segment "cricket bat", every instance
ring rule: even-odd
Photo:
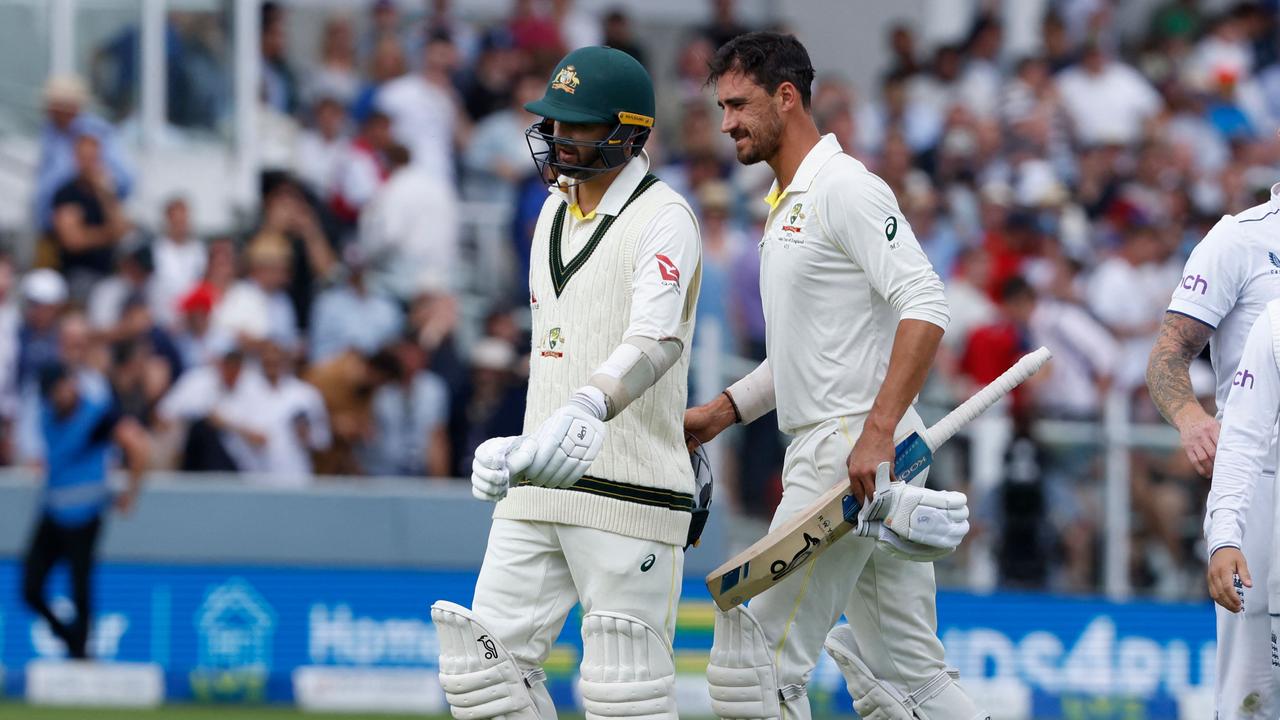
[[[841,480],[802,511],[708,575],[705,581],[714,601],[721,610],[728,610],[763,592],[803,567],[854,528],[861,505],[852,495],[848,482]],[[934,451],[958,432],[961,428],[1038,371],[1052,357],[1049,349],[1042,347],[1020,358],[1016,364],[921,434],[913,432],[896,444],[893,471],[894,479],[908,483],[931,464]]]

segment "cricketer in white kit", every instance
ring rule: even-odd
[[[642,148],[654,121],[654,94],[645,68],[621,50],[590,46],[570,53],[555,68],[543,98],[525,107],[545,119],[526,132],[540,173],[558,175],[536,225],[529,278],[533,339],[524,436],[488,440],[477,449],[473,466],[473,493],[498,503],[471,610],[442,600],[433,606],[432,617],[440,634],[440,678],[455,718],[530,720],[557,717],[540,668],[575,603],[584,611],[580,693],[587,717],[675,720],[673,636],[696,485],[682,428],[691,338],[701,273],[700,241],[695,218],[685,199],[648,173],[649,161]]]
[[[1219,501],[1219,423],[1233,385],[1247,336],[1269,301],[1280,297],[1280,185],[1275,185],[1269,201],[1233,216],[1224,216],[1194,249],[1174,291],[1146,371],[1150,395],[1165,418],[1178,428],[1185,452],[1202,476],[1213,478],[1204,526],[1211,562],[1225,563],[1227,556],[1217,557],[1219,549],[1230,544],[1242,551],[1254,573],[1250,586],[1242,586],[1243,610],[1216,606],[1217,644],[1215,703],[1218,720],[1280,717],[1280,686],[1271,672],[1272,650],[1268,605],[1280,613],[1280,573],[1273,570],[1274,517],[1275,423],[1264,429],[1266,451],[1251,503],[1239,519],[1240,508],[1223,508]],[[1209,345],[1217,383],[1217,417],[1205,413],[1192,391],[1187,367]]]
[[[949,317],[942,286],[886,184],[842,150],[834,136],[820,137],[808,108],[813,71],[807,52],[792,35],[749,32],[722,46],[711,62],[711,74],[724,114],[721,130],[733,137],[740,163],[768,162],[777,179],[766,201],[771,206],[762,239],[760,281],[766,324],[767,360],[714,401],[686,413],[686,429],[704,443],[733,422],[751,422],[777,407],[780,430],[795,436],[785,452],[783,494],[770,528],[776,528],[836,483],[851,483],[859,501],[872,498],[876,465],[894,460],[894,437],[925,427],[911,405],[925,378]],[[846,536],[820,557],[743,606],[718,614],[708,676],[714,710],[720,718],[811,718],[806,685],[824,646],[840,666],[860,717],[881,720],[975,720],[984,717],[944,664],[944,650],[936,634],[935,586],[932,564],[899,559],[877,549],[875,539]],[[843,612],[850,625],[832,628]]]

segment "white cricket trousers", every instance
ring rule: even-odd
[[[795,573],[748,603],[749,608],[762,627],[769,648],[774,651],[779,687],[807,683],[817,662],[827,634],[843,612],[855,634],[861,658],[878,679],[891,683],[905,694],[920,688],[945,668],[943,647],[937,635],[933,564],[905,561],[875,550],[875,540],[848,535],[799,572]],[[805,507],[835,483],[848,483],[847,459],[866,419],[864,415],[831,420],[800,430],[787,448],[783,472],[783,494],[771,524],[771,530]],[[902,422],[921,432],[925,427],[914,409],[909,409]]]
[[[673,545],[634,538],[586,527],[520,520],[493,519],[486,552],[475,589],[472,610],[489,631],[496,635],[524,672],[541,667],[573,606],[580,602],[584,612],[605,611],[627,614],[646,623],[670,643],[673,638],[684,563],[684,549]]]
[[[1274,515],[1277,509],[1274,503],[1274,474],[1265,473],[1259,478],[1251,503],[1245,512],[1246,522],[1242,547],[1252,578],[1252,588],[1244,588],[1244,612],[1235,615],[1215,603],[1217,640],[1215,698],[1217,720],[1273,720],[1280,716],[1280,684],[1276,676],[1280,669],[1273,667],[1272,646],[1273,624],[1268,612],[1269,598],[1278,594],[1269,590],[1269,581],[1280,581],[1271,570]]]

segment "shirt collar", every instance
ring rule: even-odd
[[[794,192],[806,191],[810,188],[820,168],[833,156],[842,152],[842,148],[834,134],[823,135],[819,141],[808,153],[802,161],[790,183],[784,191],[780,191],[776,178],[771,186],[770,190],[764,201],[772,209],[776,208],[786,194]]]
[[[549,192],[569,204],[569,209],[578,220],[592,220],[599,214],[615,216],[619,214],[626,203],[649,171],[650,160],[646,150],[642,151],[628,162],[618,174],[605,192],[600,202],[592,212],[583,214],[577,205],[575,180],[564,176],[559,176],[556,184],[549,187]]]

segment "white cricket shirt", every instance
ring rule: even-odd
[[[949,319],[944,286],[927,259],[887,184],[854,158],[844,153],[834,135],[826,135],[808,153],[788,187],[781,192],[775,183],[766,201],[771,206],[760,247],[761,259],[760,282],[766,326],[766,349],[774,380],[780,429],[787,433],[828,419],[868,413],[886,372],[897,324],[902,319],[920,319],[945,328]]]
[[[1214,466],[1213,480],[1208,502],[1210,521],[1206,525],[1209,554],[1224,546],[1242,547],[1246,509],[1252,498],[1253,489],[1266,464],[1275,461],[1271,446],[1275,436],[1275,426],[1280,409],[1280,370],[1277,366],[1275,329],[1272,322],[1272,312],[1280,312],[1280,299],[1271,302],[1273,309],[1260,314],[1244,342],[1238,369],[1233,373],[1225,406]]]
[[[1251,327],[1268,302],[1280,296],[1280,183],[1272,187],[1270,201],[1233,216],[1224,216],[1195,248],[1184,266],[1183,274],[1172,296],[1168,311],[1188,316],[1216,329],[1210,340],[1210,352],[1217,383],[1216,402],[1220,419]],[[1274,459],[1268,459],[1264,466],[1266,472],[1273,473],[1276,467]]]

